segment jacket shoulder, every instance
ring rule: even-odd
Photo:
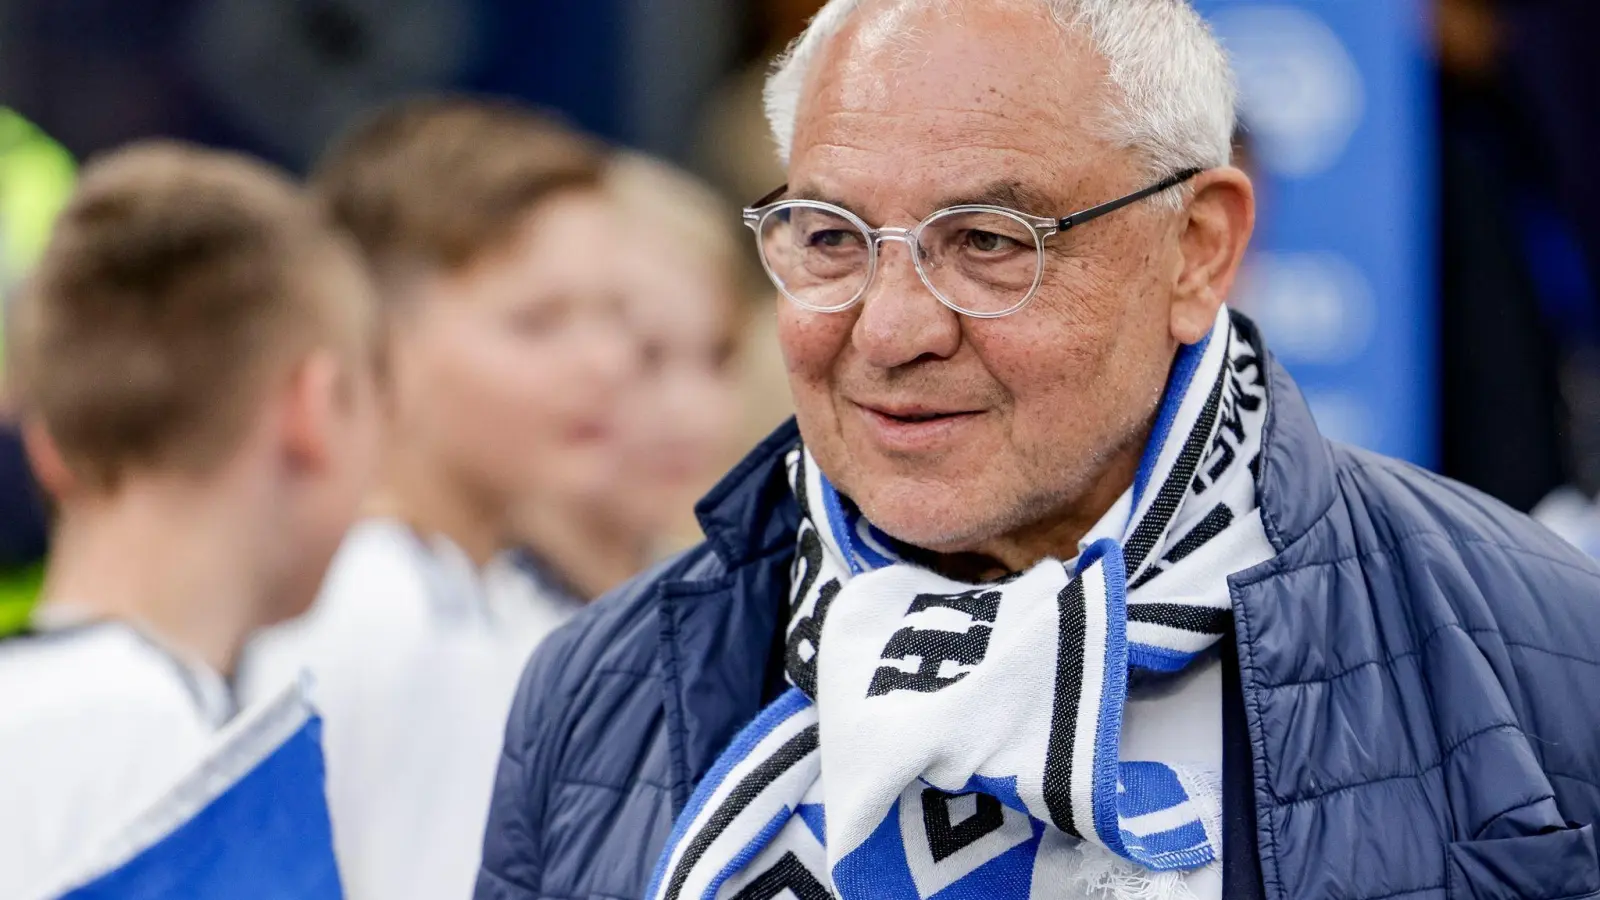
[[[1405,463],[1349,448],[1335,448],[1344,503],[1337,519],[1355,538],[1347,560],[1367,585],[1391,585],[1365,591],[1377,620],[1409,624],[1410,649],[1429,676],[1435,709],[1446,710],[1445,696],[1475,696],[1487,708],[1509,709],[1530,743],[1567,817],[1588,820],[1600,814],[1600,743],[1584,711],[1600,708],[1600,571],[1594,561],[1527,516],[1471,488]],[[1458,654],[1470,643],[1482,665]]]
[[[649,678],[656,663],[661,630],[657,616],[661,585],[714,579],[724,574],[724,565],[704,542],[647,570],[588,606],[547,637],[534,652],[524,670],[508,725],[507,752],[525,747],[538,734],[561,730],[560,715],[582,697],[599,677],[615,675]]]
[[[592,604],[544,640],[528,661],[509,714],[484,837],[483,859],[476,890],[478,900],[525,900],[544,895],[546,883],[567,884],[579,878],[582,862],[606,841],[579,828],[563,828],[564,841],[581,843],[580,849],[551,843],[546,816],[576,816],[591,829],[631,828],[642,834],[669,824],[652,820],[668,814],[663,760],[652,759],[654,728],[635,726],[660,720],[661,699],[657,657],[662,633],[657,608],[663,584],[718,577],[724,566],[704,544],[662,563]],[[605,877],[637,881],[628,871],[607,871]],[[643,846],[643,836],[631,843]]]
[[[1369,860],[1345,893],[1372,896],[1460,887],[1457,850],[1508,860],[1569,823],[1600,821],[1600,744],[1588,712],[1600,705],[1600,568],[1530,518],[1470,488],[1400,461],[1324,440],[1302,407],[1290,403],[1287,424],[1265,448],[1259,478],[1262,508],[1292,527],[1267,531],[1278,552],[1273,560],[1231,578],[1242,683],[1251,737],[1264,880],[1270,892],[1288,897],[1328,892],[1327,870],[1302,865],[1305,859]],[[1404,823],[1368,834],[1350,821]],[[1547,842],[1545,860],[1556,866],[1556,844]],[[1294,388],[1279,371],[1274,385]]]
[[[1343,514],[1357,553],[1407,546],[1426,540],[1454,549],[1463,559],[1487,555],[1505,559],[1507,567],[1500,575],[1588,588],[1592,593],[1576,598],[1600,614],[1600,565],[1530,517],[1473,488],[1401,460],[1334,443],[1334,455],[1343,501]]]

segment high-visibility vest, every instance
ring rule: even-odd
[[[76,164],[70,153],[31,122],[8,108],[0,107],[0,299],[25,275],[43,250],[56,217],[69,198],[76,178]]]
[[[76,177],[76,164],[70,153],[36,126],[9,108],[0,107],[0,313],[14,286],[24,277],[43,251],[56,217],[70,196]],[[26,625],[42,581],[43,565],[37,564],[18,570],[0,570],[0,638]],[[0,314],[0,373],[3,368],[5,315]]]

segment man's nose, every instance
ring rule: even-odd
[[[861,311],[854,325],[852,340],[856,348],[872,365],[882,368],[895,368],[923,358],[947,358],[955,354],[961,342],[961,324],[957,313],[941,303],[919,276],[914,265],[912,254],[919,252],[913,242],[897,239],[883,242],[879,249],[877,274],[861,302]]]

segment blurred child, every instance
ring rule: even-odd
[[[665,555],[699,539],[692,507],[734,460],[734,433],[741,409],[734,356],[741,323],[740,263],[736,213],[694,177],[640,154],[621,154],[608,166],[604,185],[626,224],[629,252],[616,261],[625,283],[628,322],[638,342],[639,364],[614,408],[614,425],[621,455],[616,477],[604,481],[597,493],[528,498],[519,521],[531,569],[544,582],[562,586],[583,600],[593,599]]]
[[[316,206],[283,176],[254,161],[174,144],[150,144],[122,151],[90,166],[12,314],[9,364],[32,461],[60,511],[41,603],[24,633],[0,644],[0,896],[24,898],[56,878],[191,769],[236,707],[229,685],[241,647],[253,630],[298,614],[310,603],[363,493],[376,437],[370,366],[373,301],[370,284],[347,243],[326,225]]]
[[[362,123],[332,149],[313,176],[314,189],[360,245],[380,286],[387,332],[381,394],[386,420],[383,479],[369,517],[348,536],[313,612],[254,647],[247,688],[268,691],[303,664],[313,669],[325,718],[330,810],[347,891],[354,898],[465,898],[472,890],[504,724],[519,670],[533,644],[566,613],[561,601],[515,587],[500,554],[512,545],[511,512],[518,497],[595,491],[616,473],[610,411],[635,355],[622,324],[617,270],[631,236],[599,189],[603,158],[587,141],[529,112],[466,98],[403,102]]]

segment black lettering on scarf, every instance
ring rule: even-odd
[[[965,671],[945,676],[939,675],[946,660],[962,666],[973,666],[983,662],[992,629],[983,622],[993,624],[998,614],[1001,592],[975,590],[952,595],[922,594],[915,597],[908,610],[907,615],[935,608],[947,608],[967,615],[975,623],[964,632],[955,632],[907,627],[896,632],[890,639],[882,655],[883,660],[903,660],[919,657],[918,670],[911,672],[888,666],[878,668],[869,687],[868,697],[880,696],[899,690],[932,693],[954,684],[965,676]]]
[[[1192,492],[1198,496],[1221,479],[1233,465],[1246,439],[1243,413],[1259,411],[1265,397],[1248,389],[1261,387],[1262,373],[1258,358],[1249,352],[1230,361],[1225,371],[1226,388],[1222,401],[1216,434],[1206,460],[1193,481]],[[1253,373],[1249,380],[1243,376],[1246,372]]]
[[[785,659],[787,672],[791,681],[813,700],[816,696],[817,661],[823,624],[832,602],[841,590],[839,579],[830,579],[820,587],[816,603],[810,615],[800,617],[791,624],[787,638]],[[820,575],[823,561],[823,549],[819,535],[809,523],[804,523],[800,539],[800,545],[795,564],[796,572],[793,579],[797,587],[793,595],[791,615],[797,615],[804,600],[809,594]]]

